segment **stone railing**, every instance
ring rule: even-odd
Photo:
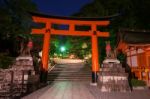
[[[38,75],[35,75],[35,72],[33,66],[33,62],[31,57],[18,57],[14,63],[11,67],[12,68],[6,69],[0,69],[0,97],[10,97],[21,96],[22,94],[27,92],[28,91],[28,87],[29,85],[37,83],[39,80],[39,79]]]

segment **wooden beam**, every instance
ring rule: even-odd
[[[47,23],[47,22],[55,24],[64,24],[68,25],[66,24],[70,25],[68,24],[82,25],[87,25],[91,26],[92,24],[95,25],[104,26],[108,26],[110,23],[111,22],[106,20],[102,20],[98,21],[100,20],[96,21],[98,20],[93,21],[85,20],[72,20],[62,19],[48,18],[44,18],[40,17],[32,16],[32,20],[33,18],[34,22],[43,23]]]
[[[31,34],[44,34],[46,30],[45,28],[41,29],[33,29],[31,30]]]
[[[150,45],[150,44],[128,44],[129,46],[140,47],[149,47]]]
[[[51,34],[54,35],[64,35],[68,36],[66,35],[71,36],[91,36],[93,34],[91,32],[87,31],[81,31],[83,32],[79,31],[75,31],[61,30],[57,30],[51,29]]]
[[[39,23],[46,23],[50,21],[50,19],[46,18],[39,17],[33,16],[32,17],[33,21]]]
[[[59,30],[51,29],[52,34],[51,32],[51,34],[56,35],[64,35],[68,36],[66,35],[79,36],[92,36],[92,35],[91,31],[78,31],[68,30],[70,31],[66,30]],[[30,33],[35,34],[44,34],[46,30],[45,28],[43,29],[32,29],[32,32]],[[97,31],[97,36],[102,37],[109,37],[109,32],[101,32]]]
[[[97,36],[100,37],[109,37],[110,36],[109,32],[103,32],[97,31]]]

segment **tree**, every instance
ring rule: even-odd
[[[100,52],[102,57],[101,58],[100,60],[102,61],[104,59],[105,55],[105,42],[103,42],[107,40],[111,41],[111,46],[114,47],[115,47],[116,43],[116,34],[120,28],[140,29],[146,29],[150,28],[150,19],[146,19],[149,17],[150,17],[150,12],[148,11],[150,8],[150,1],[148,0],[142,0],[144,1],[138,0],[119,0],[121,1],[115,0],[94,0],[93,2],[82,7],[79,12],[74,14],[73,16],[82,17],[95,17],[110,16],[114,14],[118,14],[120,16],[114,18],[110,20],[111,22],[111,23],[107,29],[104,30],[110,32],[110,36],[108,39],[104,38],[99,38],[99,45],[101,48],[99,52]]]
[[[0,21],[0,41],[1,51],[6,51],[6,50],[12,55],[16,55],[18,52],[18,43],[19,43],[18,39],[22,38],[21,40],[27,39],[29,36],[31,25],[31,17],[28,13],[28,11],[32,11],[37,9],[36,8],[35,4],[30,1],[32,0],[1,0],[0,3],[0,16],[1,14]],[[4,42],[6,43],[1,43]]]

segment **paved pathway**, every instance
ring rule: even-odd
[[[39,90],[25,97],[22,98],[25,99],[150,99],[150,90],[138,90],[130,92],[123,93],[119,92],[110,92],[112,93],[104,92],[100,92],[99,88],[91,86],[90,87],[90,82],[80,82],[66,81],[63,81],[59,82],[55,82],[51,84],[46,87]]]
[[[123,93],[119,92],[110,92],[112,93],[106,92],[101,92],[99,88],[98,87],[90,86],[90,81],[92,80],[81,80],[77,79],[79,80],[58,80],[54,80],[54,82],[52,82],[47,86],[34,92],[31,94],[22,98],[23,99],[150,99],[150,90],[138,90],[130,92]],[[64,72],[64,71],[69,70],[71,72],[70,68],[64,67],[63,65],[61,66],[57,66],[60,68],[56,68],[56,70],[62,68],[62,70],[58,70],[63,72],[61,73],[60,73],[58,77],[60,76],[61,77]],[[75,68],[77,68],[75,73],[82,72],[84,72],[81,70],[85,70],[82,64],[81,69],[78,67],[79,65],[76,67],[75,65],[69,65]],[[73,74],[71,73],[67,73],[64,75],[68,75],[67,74],[71,76]],[[55,71],[54,73],[56,73]],[[80,76],[82,76],[81,74]],[[74,77],[73,75],[72,77]]]

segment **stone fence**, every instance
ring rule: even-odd
[[[39,75],[35,75],[35,72],[33,66],[33,62],[31,56],[30,58],[24,57],[18,57],[14,63],[11,67],[12,68],[6,69],[0,69],[0,97],[6,97],[4,98],[9,97],[7,98],[11,97],[11,98],[13,97],[20,96],[27,92],[28,92],[29,89],[28,88],[32,85],[38,83],[39,79]]]

